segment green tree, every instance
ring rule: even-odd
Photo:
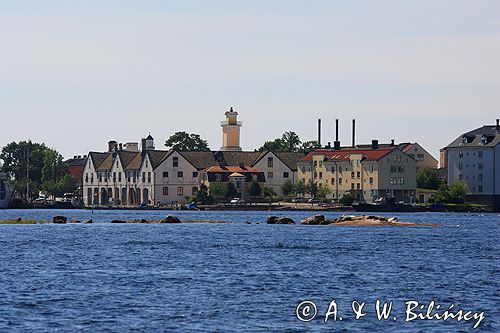
[[[236,197],[238,193],[233,183],[231,182],[227,182],[226,185],[226,197],[231,198],[232,198]]]
[[[255,197],[253,198],[260,196],[262,192],[262,190],[260,185],[256,180],[252,181],[249,188],[249,192],[250,196]]]
[[[281,152],[286,151],[286,148],[285,143],[282,139],[278,138],[272,141],[266,141],[263,146],[258,149],[258,151],[266,151]]]
[[[167,148],[182,151],[210,151],[207,141],[202,139],[199,134],[191,134],[181,131],[183,132],[177,132],[172,135],[166,140],[165,145]]]
[[[442,183],[441,179],[439,179],[439,175],[437,170],[433,169],[427,169],[423,168],[418,170],[417,171],[416,177],[417,181],[417,187],[420,188],[425,189],[438,190]]]
[[[330,189],[326,186],[322,184],[320,184],[318,188],[317,195],[318,198],[324,199],[331,193]]]
[[[215,201],[213,197],[209,195],[209,191],[208,187],[204,184],[201,184],[198,189],[195,196],[193,197],[193,201],[197,203],[204,204],[211,204]]]
[[[303,196],[306,192],[307,194],[307,186],[304,179],[300,179],[302,180],[297,181],[295,185],[294,186],[294,193],[296,193],[298,195]]]
[[[295,188],[294,187],[293,183],[289,180],[287,180],[281,187],[281,188],[283,195],[288,196],[294,193]]]
[[[302,143],[299,137],[296,133],[291,131],[286,131],[282,136],[281,140],[285,149],[290,152],[294,152],[298,151],[298,149],[301,143]]]
[[[219,199],[227,197],[227,194],[226,189],[227,189],[226,185],[222,182],[214,182],[210,183],[209,191],[210,195],[214,197],[217,203],[218,199]]]
[[[69,178],[65,177],[68,171],[68,165],[62,161],[62,157],[58,152],[45,146],[44,144],[34,143],[30,141],[22,141],[20,142],[13,142],[4,147],[0,154],[0,158],[3,162],[0,168],[0,172],[7,173],[12,180],[14,191],[21,195],[25,196],[27,191],[27,185],[29,186],[28,197],[31,198],[37,195],[39,190],[44,190],[43,184],[49,181],[54,182],[51,184],[47,183],[46,185],[52,193],[60,193],[62,188],[72,188],[72,184]]]
[[[339,201],[342,205],[347,206],[348,206],[352,205],[354,201],[354,197],[349,193],[345,193]]]
[[[466,195],[469,191],[466,182],[460,181],[449,185],[445,184],[441,185],[436,196],[433,201],[445,203],[463,203]]]
[[[264,194],[264,197],[269,199],[271,200],[272,198],[277,196],[277,195],[273,188],[268,186],[265,186],[263,190]]]
[[[321,148],[321,145],[315,140],[311,141],[309,141],[303,142],[298,151],[303,152],[310,152],[315,150]]]
[[[306,186],[306,189],[307,193],[311,194],[312,197],[315,198],[317,197],[319,189],[318,183],[310,180]]]

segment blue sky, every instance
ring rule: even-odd
[[[334,141],[334,118],[341,120],[341,141],[350,143],[350,120],[356,117],[358,142],[368,142],[374,138],[387,142],[392,138],[399,142],[417,141],[437,157],[438,149],[446,145],[462,132],[494,121],[500,114],[500,1],[131,1],[0,1],[0,120],[9,124],[0,131],[0,147],[14,140],[30,139],[44,142],[69,156],[105,149],[107,140],[136,141],[151,132],[160,148],[164,140],[175,131],[184,130],[201,134],[215,150],[221,145],[220,121],[229,107],[234,106],[243,122],[242,147],[251,150],[289,130],[297,132],[304,141],[316,138],[316,118],[323,118],[323,142]]]

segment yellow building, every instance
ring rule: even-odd
[[[395,146],[385,145],[381,148],[375,140],[370,148],[342,148],[338,150],[326,149],[320,149],[310,153],[298,162],[298,174],[297,179],[306,183],[314,182],[327,188],[329,193],[328,198],[339,199],[348,192],[359,202],[373,202],[380,198],[393,198],[397,201],[414,202],[416,190],[416,161]]]
[[[238,113],[234,111],[231,106],[230,111],[225,112],[226,120],[221,122],[221,126],[223,130],[223,144],[220,150],[223,151],[242,151],[240,144],[240,130],[242,123],[237,120]]]

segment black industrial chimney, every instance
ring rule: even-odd
[[[318,119],[318,145],[321,146],[321,119]]]
[[[334,142],[334,150],[340,150],[339,132],[339,120],[337,119],[335,120],[336,134],[336,138]]]
[[[352,122],[352,148],[355,148],[355,119],[353,119]]]
[[[496,130],[499,131],[500,131],[500,119],[496,119]]]

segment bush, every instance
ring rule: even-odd
[[[352,205],[354,201],[354,197],[351,194],[347,193],[342,196],[342,197],[339,201],[342,205],[347,206],[348,206]]]

